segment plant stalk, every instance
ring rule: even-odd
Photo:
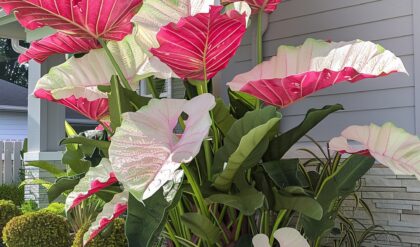
[[[277,218],[274,224],[272,232],[270,238],[270,246],[272,246],[274,242],[274,236],[275,230],[276,232],[279,227],[282,221],[287,213],[288,210],[281,210],[278,214]]]
[[[187,179],[191,186],[194,193],[194,195],[197,200],[200,210],[206,217],[210,219],[210,215],[206,206],[206,204],[204,200],[204,198],[198,185],[193,176],[186,165],[182,163],[181,166],[187,178]]]

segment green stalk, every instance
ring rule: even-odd
[[[204,198],[198,185],[193,176],[185,164],[181,164],[181,166],[187,178],[187,179],[191,186],[198,203],[200,210],[206,217],[210,219],[210,216],[204,200]]]
[[[99,42],[105,51],[111,62],[113,66],[121,80],[124,87],[130,90],[132,90],[132,89],[129,83],[117,62],[116,61],[111,52],[107,46],[105,41],[101,39],[98,39]]]
[[[256,42],[257,48],[257,62],[258,64],[262,63],[263,59],[263,35],[262,24],[263,26],[262,20],[264,12],[262,11],[265,11],[261,8],[258,13],[257,19],[258,17],[257,24],[257,38]]]
[[[273,228],[270,238],[270,246],[272,246],[274,242],[274,234],[276,230],[277,232],[277,228],[278,230],[280,224],[284,218],[287,213],[288,210],[281,210],[278,215],[273,227]]]
[[[211,169],[213,162],[213,158],[211,149],[210,145],[209,140],[204,140],[203,144],[204,146],[205,157],[206,163],[207,173],[207,177],[208,181],[211,181],[212,177],[212,169]]]
[[[178,241],[175,236],[174,231],[170,225],[169,224],[168,222],[165,226],[166,230],[167,230],[171,240],[173,241],[176,247],[180,247],[180,245]]]
[[[244,214],[241,212],[239,216],[238,222],[237,226],[234,240],[237,241],[239,240],[240,234],[242,228],[242,224],[244,219]]]
[[[146,77],[147,86],[151,92],[153,97],[154,98],[155,98],[159,99],[160,97],[160,96],[155,87],[154,84],[152,77],[148,77],[147,79]]]

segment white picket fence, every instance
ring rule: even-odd
[[[23,143],[19,141],[0,141],[0,184],[11,184],[20,182],[20,177],[21,159],[20,152],[22,148]]]

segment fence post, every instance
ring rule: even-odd
[[[20,173],[22,165],[21,161],[21,157],[20,152],[22,148],[22,142],[16,142],[14,143],[13,154],[13,183],[17,184],[18,183],[20,182]]]
[[[4,170],[3,154],[4,152],[4,144],[1,140],[0,143],[0,185],[3,184],[4,180],[4,174],[3,176]]]

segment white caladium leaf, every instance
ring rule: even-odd
[[[281,107],[285,107],[311,94],[323,89],[345,81],[354,83],[366,78],[373,78],[388,75],[395,72],[407,73],[402,61],[391,52],[376,44],[359,40],[348,42],[330,42],[312,39],[307,39],[303,45],[298,47],[284,46],[280,46],[277,53],[270,61],[264,62],[248,72],[236,76],[228,85],[234,91],[241,91],[252,95],[260,99],[269,104]]]
[[[90,241],[96,237],[101,231],[115,219],[117,218],[127,210],[128,204],[129,193],[125,191],[115,195],[111,201],[104,205],[102,212],[98,214],[97,218],[92,224],[84,236],[84,246]]]
[[[91,167],[84,177],[80,181],[74,189],[67,197],[65,206],[67,211],[75,207],[81,203],[81,202],[102,189],[107,187],[117,182],[117,180],[113,171],[109,160],[104,158],[101,161],[99,165],[95,167]]]
[[[73,57],[64,63],[51,69],[49,73],[41,78],[37,83],[34,94],[40,98],[60,103],[94,120],[100,120],[108,115],[108,103],[107,94],[99,91],[97,86],[104,85],[110,85],[110,78],[116,73],[114,68],[106,54],[105,49],[97,49],[92,51],[80,58]],[[123,41],[116,42],[112,41],[108,43],[108,47],[128,80],[129,80],[133,89],[138,88],[138,79],[153,75],[164,78],[171,78],[171,70],[164,64],[157,60],[150,61],[148,56],[138,44],[137,39],[138,32],[136,30],[135,33],[126,37]]]
[[[342,132],[341,137],[336,137],[331,140],[329,145],[331,150],[337,151],[342,153],[361,154],[369,155],[369,154],[382,164],[389,168],[397,174],[414,175],[420,180],[420,141],[418,137],[406,132],[405,130],[397,127],[391,123],[387,123],[382,126],[378,126],[374,124],[367,126],[351,126],[347,128]],[[362,147],[352,147],[348,142],[349,140],[357,142]]]
[[[274,238],[278,241],[281,247],[308,247],[310,246],[306,239],[300,234],[300,232],[293,228],[289,228],[285,227],[287,228],[281,228],[277,230],[274,234]],[[271,247],[270,242],[269,244],[269,239],[266,235],[262,234],[255,235],[252,241],[254,247]]]
[[[150,197],[166,183],[176,178],[176,172],[181,163],[191,161],[199,152],[202,142],[208,133],[211,123],[209,112],[215,105],[215,98],[210,94],[203,94],[189,101],[176,99],[152,99],[148,105],[136,112],[126,113],[122,116],[122,125],[116,131],[113,137],[109,152],[112,167],[118,179],[124,186],[137,200],[142,201]],[[180,138],[173,133],[179,117],[183,112],[189,116],[185,123],[185,129]]]

